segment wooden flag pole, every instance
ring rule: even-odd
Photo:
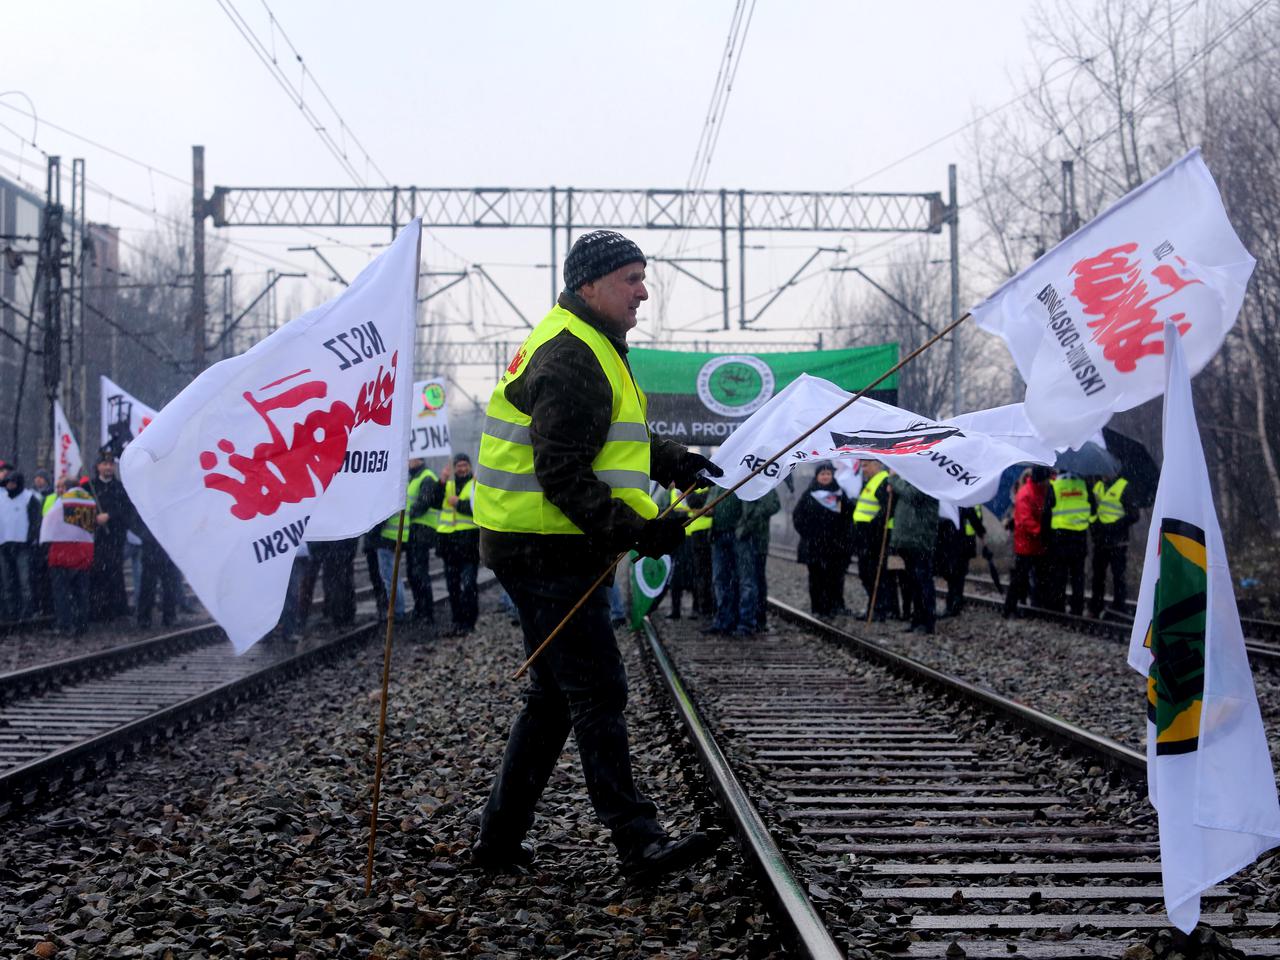
[[[723,500],[768,467],[776,462],[809,436],[956,328],[970,317],[971,313],[965,313],[919,347],[871,383],[837,407],[821,420],[789,443],[768,459],[759,464],[740,480],[698,511],[689,515],[686,520],[686,524],[709,513]],[[603,572],[546,639],[528,658],[516,672],[511,679],[519,679],[533,662],[559,633],[568,621],[586,601],[590,595],[609,575],[628,551],[623,551]],[[664,512],[663,517],[691,491],[692,486]]]
[[[389,680],[394,622],[394,606],[397,594],[398,577],[405,520],[405,510],[400,510],[391,583],[387,592],[388,602],[379,722],[377,741],[365,883],[365,895],[369,895],[372,889],[375,848],[386,725]]]
[[[889,528],[890,517],[892,506],[893,491],[891,486],[887,492],[886,503],[884,508],[885,514],[885,520],[882,530],[882,541],[879,553],[879,560],[873,585],[873,589],[868,602],[868,608],[866,622],[871,623],[880,584],[881,574],[884,568]]]
[[[628,551],[623,551],[615,559],[599,576],[548,636],[512,676],[512,680],[518,680],[528,669],[533,662],[562,630],[575,613],[582,607],[593,592],[613,573]],[[696,482],[678,496],[660,516],[665,516],[678,506],[696,487]]]

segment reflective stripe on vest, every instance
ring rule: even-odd
[[[976,536],[976,531],[969,519],[966,518],[964,530],[966,536],[971,537]],[[982,509],[980,505],[975,505],[973,509],[977,517],[981,520],[982,514]]]
[[[1113,524],[1123,519],[1125,512],[1122,502],[1122,497],[1128,482],[1126,478],[1119,478],[1108,489],[1101,481],[1097,481],[1094,486],[1094,492],[1097,505],[1096,521],[1103,524]]]
[[[649,495],[650,437],[646,421],[646,400],[620,355],[603,333],[563,308],[556,305],[527,338],[491,394],[480,443],[473,501],[475,523],[481,527],[501,532],[579,535],[582,531],[546,498],[535,474],[529,431],[531,417],[516,408],[506,397],[506,389],[522,376],[538,349],[564,331],[582,340],[595,356],[612,389],[611,424],[604,443],[591,464],[596,477],[610,487],[612,496],[623,501],[645,520],[657,516],[657,508]]]
[[[433,529],[438,525],[440,510],[432,508],[424,517],[411,517],[411,510],[423,482],[429,478],[434,482],[438,479],[432,471],[424,468],[420,473],[409,481],[406,492],[406,512],[404,528],[400,530],[399,514],[394,514],[384,522],[380,535],[394,543],[399,530],[401,542],[408,542],[413,524],[425,525]]]
[[[434,483],[438,482],[438,476],[428,468],[424,468],[417,476],[410,480],[407,489],[407,499],[410,510],[418,497],[422,485],[428,478]],[[433,507],[420,516],[407,518],[410,523],[437,529],[440,521],[441,509]]]
[[[456,491],[456,478],[451,478],[445,483],[444,498],[437,533],[443,535],[478,529],[473,517],[466,515],[447,505],[450,497],[455,496],[460,500],[472,500],[474,509],[475,478],[469,476],[460,493]]]
[[[1060,477],[1050,481],[1056,498],[1051,514],[1051,530],[1084,531],[1088,529],[1091,511],[1088,501],[1088,489],[1084,480],[1078,477]]]
[[[711,528],[713,518],[712,513],[708,512],[695,518],[691,521],[686,521],[685,531],[686,537]],[[673,507],[674,512],[682,514],[687,518],[693,514],[695,509],[689,506],[687,500],[683,500]],[[710,490],[708,486],[694,489],[691,494],[705,494]]]
[[[877,497],[878,489],[888,477],[888,470],[882,470],[865,483],[856,502],[853,517],[853,523],[867,523],[873,521],[880,513],[881,505]]]

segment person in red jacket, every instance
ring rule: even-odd
[[[1029,595],[1033,576],[1038,591],[1044,583],[1043,559],[1046,552],[1046,539],[1049,527],[1045,515],[1049,486],[1050,469],[1045,466],[1034,466],[1028,478],[1015,493],[1013,520],[1013,534],[1015,563],[1010,585],[1005,598],[1003,614],[1006,618],[1016,615],[1017,605]]]
[[[67,477],[61,477],[56,484],[56,499],[44,516],[40,528],[40,542],[48,545],[48,563],[53,594],[56,627],[65,635],[82,636],[87,630],[89,573],[94,557],[94,531],[107,521],[90,492],[78,486],[70,485]]]

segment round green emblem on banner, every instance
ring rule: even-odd
[[[700,401],[711,411],[726,417],[741,418],[755,412],[773,396],[775,384],[773,371],[764,361],[752,355],[726,355],[713,358],[701,367],[697,380],[697,391]]]

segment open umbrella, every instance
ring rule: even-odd
[[[1161,470],[1143,444],[1108,427],[1104,427],[1102,432],[1108,451],[1120,460],[1119,474],[1128,480],[1133,502],[1140,507],[1149,507],[1153,504]]]
[[[1053,467],[1060,472],[1071,472],[1081,476],[1111,476],[1120,472],[1120,460],[1106,449],[1092,441],[1088,441],[1078,449],[1062,451],[1058,454]]]

